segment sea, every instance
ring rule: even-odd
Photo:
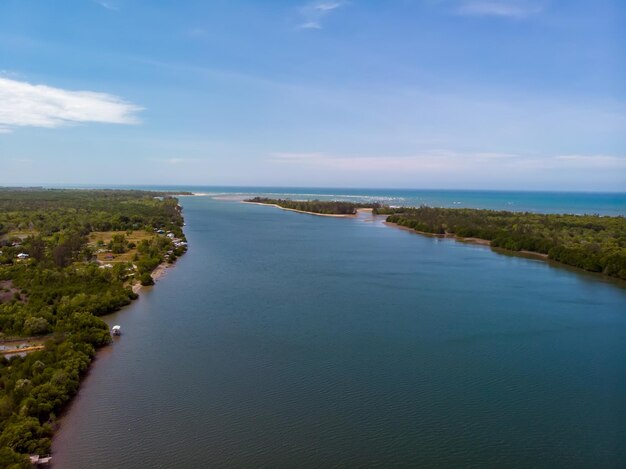
[[[625,216],[626,195],[465,191],[425,191],[330,189],[178,187],[139,187],[156,189],[184,190],[205,195],[180,197],[190,250],[133,304],[104,318],[110,325],[121,324],[122,335],[100,351],[74,400],[63,414],[53,442],[53,468],[433,467],[595,467],[625,467],[626,459],[626,284],[553,263],[494,251],[488,247],[429,237],[385,225],[383,218],[364,213],[355,218],[328,218],[239,202],[253,195],[289,198],[379,201],[395,205],[422,205]]]

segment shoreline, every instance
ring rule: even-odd
[[[251,204],[265,206],[269,206],[278,208],[282,210],[305,214],[327,217],[338,218],[357,218],[359,210],[372,210],[370,209],[357,209],[357,214],[325,214],[294,209],[286,208],[276,204],[269,204],[258,202],[253,202],[242,200],[241,203]]]
[[[171,268],[175,264],[169,264],[166,262],[162,262],[152,271],[150,275],[151,275],[155,283],[165,275],[167,269]],[[132,291],[138,295],[142,289],[148,287],[152,287],[155,285],[149,285],[145,286],[138,282],[131,286]]]
[[[390,227],[408,231],[423,236],[434,238],[451,239],[457,242],[485,246],[490,248],[495,251],[509,254],[526,256],[555,263],[572,268],[577,268],[549,258],[548,254],[525,250],[515,251],[497,247],[493,247],[490,240],[480,238],[470,237],[465,238],[452,234],[437,234],[425,232],[402,226],[395,223],[384,221],[383,224]],[[584,269],[579,269],[592,274]]]

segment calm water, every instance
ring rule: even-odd
[[[424,237],[386,226],[369,218],[339,219],[318,217],[203,197],[183,198],[190,250],[164,278],[130,307],[105,319],[122,326],[124,335],[99,355],[53,442],[56,468],[325,467],[388,466],[561,467],[624,467],[626,457],[626,288],[596,277],[537,261],[493,253],[489,248]]]

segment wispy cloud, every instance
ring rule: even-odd
[[[188,36],[194,38],[202,38],[206,37],[208,33],[206,29],[201,27],[195,27],[188,30],[187,33]]]
[[[379,156],[354,156],[332,155],[314,152],[290,153],[272,153],[269,160],[276,164],[288,164],[306,169],[317,169],[352,172],[391,173],[413,173],[417,174],[434,173],[450,174],[483,169],[487,167],[492,171],[541,170],[557,170],[571,168],[594,170],[626,170],[626,157],[607,155],[567,155],[543,156],[493,152],[459,152],[443,150],[434,150],[408,156],[383,155]]]
[[[531,2],[527,0],[465,0],[457,10],[457,14],[475,16],[491,16],[509,18],[523,18],[538,13],[542,10],[542,5],[536,2]]]
[[[445,172],[463,169],[480,163],[497,164],[495,160],[510,160],[518,157],[514,155],[505,153],[461,153],[443,150],[432,150],[413,155],[403,156],[390,155],[370,156],[357,156],[329,155],[321,153],[275,153],[271,155],[272,162],[296,165],[308,168],[319,168],[342,171],[373,172]]]
[[[620,169],[626,170],[626,158],[609,155],[560,155],[553,158],[564,165],[581,167],[586,168],[597,168]]]
[[[346,5],[346,1],[330,1],[326,2],[320,1],[310,3],[300,8],[299,12],[301,17],[301,22],[298,26],[298,29],[310,29],[308,30],[322,29],[323,25],[322,24],[323,19],[335,10]]]
[[[6,133],[15,127],[26,126],[52,128],[70,124],[92,122],[122,124],[135,124],[140,122],[135,114],[143,109],[138,106],[127,102],[118,97],[109,94],[87,91],[71,91],[44,85],[34,85],[26,82],[0,77],[0,133]]]
[[[299,29],[322,29],[322,27],[320,23],[315,21],[311,21],[301,24],[299,27]]]
[[[194,163],[200,161],[196,158],[178,157],[173,157],[165,159],[165,162],[171,165],[177,165],[189,163]]]
[[[94,0],[94,4],[95,3],[108,10],[113,11],[119,11],[119,7],[115,5],[110,2],[103,0]]]

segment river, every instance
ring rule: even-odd
[[[538,260],[499,254],[487,247],[422,236],[388,226],[367,214],[355,219],[324,218],[207,197],[183,197],[189,252],[134,304],[104,319],[122,326],[123,335],[98,354],[79,392],[63,417],[53,444],[54,468],[324,467],[389,466],[564,467],[614,467],[626,464],[626,289],[619,283]]]

